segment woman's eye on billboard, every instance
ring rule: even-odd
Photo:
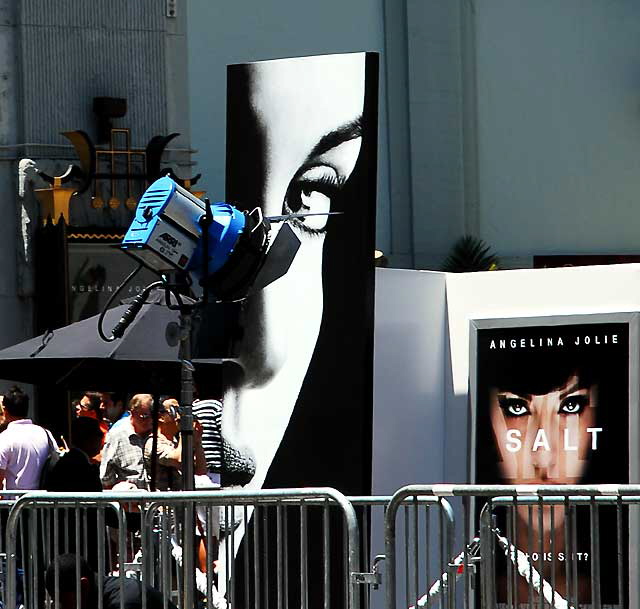
[[[324,232],[328,219],[327,213],[332,211],[332,200],[340,193],[353,171],[361,148],[361,118],[357,116],[354,120],[344,125],[339,126],[323,136],[314,146],[310,154],[289,185],[281,213],[286,214],[292,213],[301,214],[307,213],[320,215],[293,219],[292,224],[307,233],[316,234]]]
[[[321,166],[308,169],[290,183],[284,203],[282,214],[319,214],[314,216],[295,218],[291,220],[291,224],[311,234],[317,234],[325,231],[328,218],[327,214],[331,211],[331,201],[341,189],[344,179],[340,179],[333,168]]]
[[[581,414],[589,403],[589,396],[586,394],[578,394],[580,395],[575,395],[565,398],[562,402],[559,409],[559,413],[567,415],[577,414]]]
[[[526,400],[521,398],[510,397],[503,395],[498,395],[498,402],[499,406],[503,411],[505,417],[521,417],[531,413]]]

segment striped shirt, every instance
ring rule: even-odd
[[[202,446],[204,453],[208,471],[211,472],[220,473],[222,469],[222,453],[223,447],[221,431],[221,421],[223,405],[220,401],[212,399],[195,401],[192,406],[192,411],[195,418],[199,421],[203,428],[202,439]]]

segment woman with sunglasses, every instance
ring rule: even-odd
[[[156,490],[162,491],[182,489],[181,461],[182,457],[182,448],[181,437],[179,433],[179,423],[178,404],[177,400],[171,398],[163,401],[162,405],[159,411],[156,453],[157,457]],[[196,421],[194,425],[194,475],[201,475],[206,474],[206,466],[204,453],[202,447],[202,426]],[[145,441],[144,448],[144,461],[148,479],[151,480],[151,468],[153,452],[153,435],[148,435]]]

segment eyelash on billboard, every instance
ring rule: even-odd
[[[573,395],[575,396],[570,396],[564,399],[561,404],[559,410],[559,414],[581,414],[587,405],[588,403],[588,397],[584,395]],[[563,409],[566,404],[572,401],[577,402],[579,407],[577,411],[572,413],[564,413]]]
[[[326,174],[314,180],[294,179],[289,185],[283,206],[283,213],[295,213],[299,211],[302,205],[300,197],[303,192],[310,193],[315,191],[319,192],[327,197],[331,200],[339,193],[347,179],[343,176],[338,176]],[[324,234],[326,231],[326,226],[322,228],[311,228],[298,218],[292,218],[289,222],[307,234],[316,235]],[[290,203],[294,193],[297,198],[296,204],[297,209],[294,210]],[[307,171],[313,167],[305,167],[304,172]]]
[[[506,416],[515,417],[523,416],[530,413],[529,409],[524,401],[518,398],[500,397],[498,400],[499,407],[502,409]],[[508,409],[512,406],[524,406],[527,411],[519,415],[511,413]]]

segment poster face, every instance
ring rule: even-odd
[[[593,315],[593,323],[552,323],[505,320],[501,322],[476,322],[476,346],[472,480],[478,484],[522,484],[545,485],[629,483],[630,326],[628,322],[604,321]],[[591,602],[592,532],[588,505],[572,510],[561,505],[538,508],[519,505],[508,517],[507,510],[497,511],[499,528],[514,546],[532,559],[534,565],[561,596],[584,603]],[[603,603],[622,606],[618,588],[618,569],[622,567],[625,583],[628,563],[626,544],[617,545],[618,526],[627,531],[627,517],[616,513],[615,508],[600,508],[599,534],[601,582],[600,595]],[[499,602],[514,606],[516,596],[523,604],[529,597],[529,584],[509,563],[509,558],[499,556],[496,586]]]

